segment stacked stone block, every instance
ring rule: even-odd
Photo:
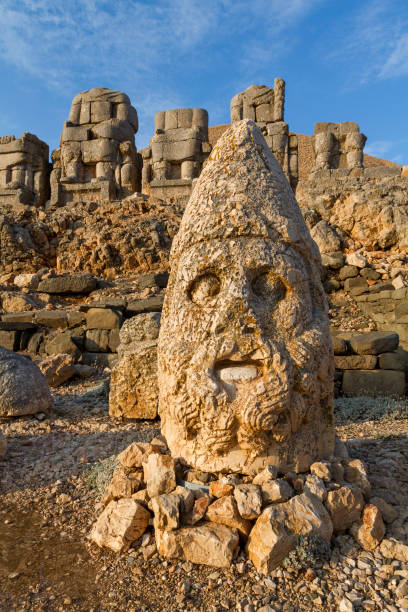
[[[315,156],[315,170],[341,169],[348,168],[363,168],[363,151],[366,140],[366,136],[360,132],[359,126],[353,122],[333,123],[327,122],[315,123],[313,141],[313,145]]]
[[[138,128],[138,119],[136,110],[131,104],[128,96],[124,93],[104,88],[96,88],[79,93],[73,100],[68,121],[64,125],[60,141],[60,148],[52,152],[53,168],[51,176],[51,205],[60,206],[72,201],[81,201],[112,200],[125,197],[140,189],[140,158],[136,150],[134,136]]]
[[[208,114],[206,110],[199,108],[184,108],[158,112],[155,116],[155,134],[150,142],[150,146],[142,151],[143,161],[142,183],[144,192],[161,198],[182,197],[189,197],[191,192],[193,179],[199,176],[204,162],[211,151],[211,147],[208,141]]]
[[[42,206],[49,197],[49,179],[50,165],[48,160],[49,156],[49,146],[35,135],[28,133],[23,133],[21,137],[17,139],[13,136],[0,137],[0,204],[19,203]]]
[[[231,101],[231,123],[245,119],[250,119],[256,122],[261,129],[267,143],[293,186],[297,183],[298,174],[297,136],[289,133],[288,125],[284,120],[285,86],[284,80],[276,77],[273,89],[260,85],[252,85],[243,92],[236,94]]]
[[[407,354],[399,345],[399,335],[394,332],[373,332],[362,334],[340,332],[334,336],[333,341],[334,347],[336,372],[335,376],[338,389],[340,388],[342,394],[349,397],[356,396],[387,396],[399,398],[405,396],[405,371],[408,365]]]

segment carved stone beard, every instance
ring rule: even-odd
[[[176,395],[170,394],[167,399],[171,405],[173,418],[177,419],[198,454],[206,448],[221,456],[237,445],[253,457],[265,452],[270,444],[288,441],[304,422],[312,421],[315,415],[307,414],[310,399],[313,395],[315,403],[320,404],[320,390],[317,378],[316,355],[324,362],[330,363],[326,337],[317,325],[311,327],[297,338],[288,343],[283,339],[250,340],[239,347],[224,340],[216,345],[212,339],[202,344],[189,358],[185,376],[179,379],[175,389]],[[257,371],[254,379],[233,384],[223,381],[223,371],[240,368]]]

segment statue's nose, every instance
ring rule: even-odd
[[[239,281],[231,281],[225,294],[224,306],[218,310],[213,322],[213,331],[217,334],[221,333],[227,328],[233,326],[239,329],[240,334],[249,334],[254,333],[256,320],[255,315],[251,307],[250,300],[251,294],[249,286],[245,278]]]

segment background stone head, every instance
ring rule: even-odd
[[[289,185],[256,124],[248,120],[235,123],[218,141],[192,193],[171,252],[171,273],[163,312],[158,357],[162,429],[173,455],[181,457],[197,468],[209,471],[252,472],[269,463],[277,464],[280,470],[306,470],[312,461],[331,454],[333,441],[332,412],[332,353],[326,302],[320,279],[320,254],[310,235]]]

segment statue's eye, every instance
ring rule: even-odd
[[[286,295],[286,287],[280,278],[271,271],[265,271],[256,277],[252,282],[252,288],[255,295],[270,303],[276,303],[283,299]]]
[[[191,300],[198,305],[205,305],[208,300],[216,296],[220,290],[220,280],[214,273],[205,273],[194,280],[189,290],[189,295]]]

